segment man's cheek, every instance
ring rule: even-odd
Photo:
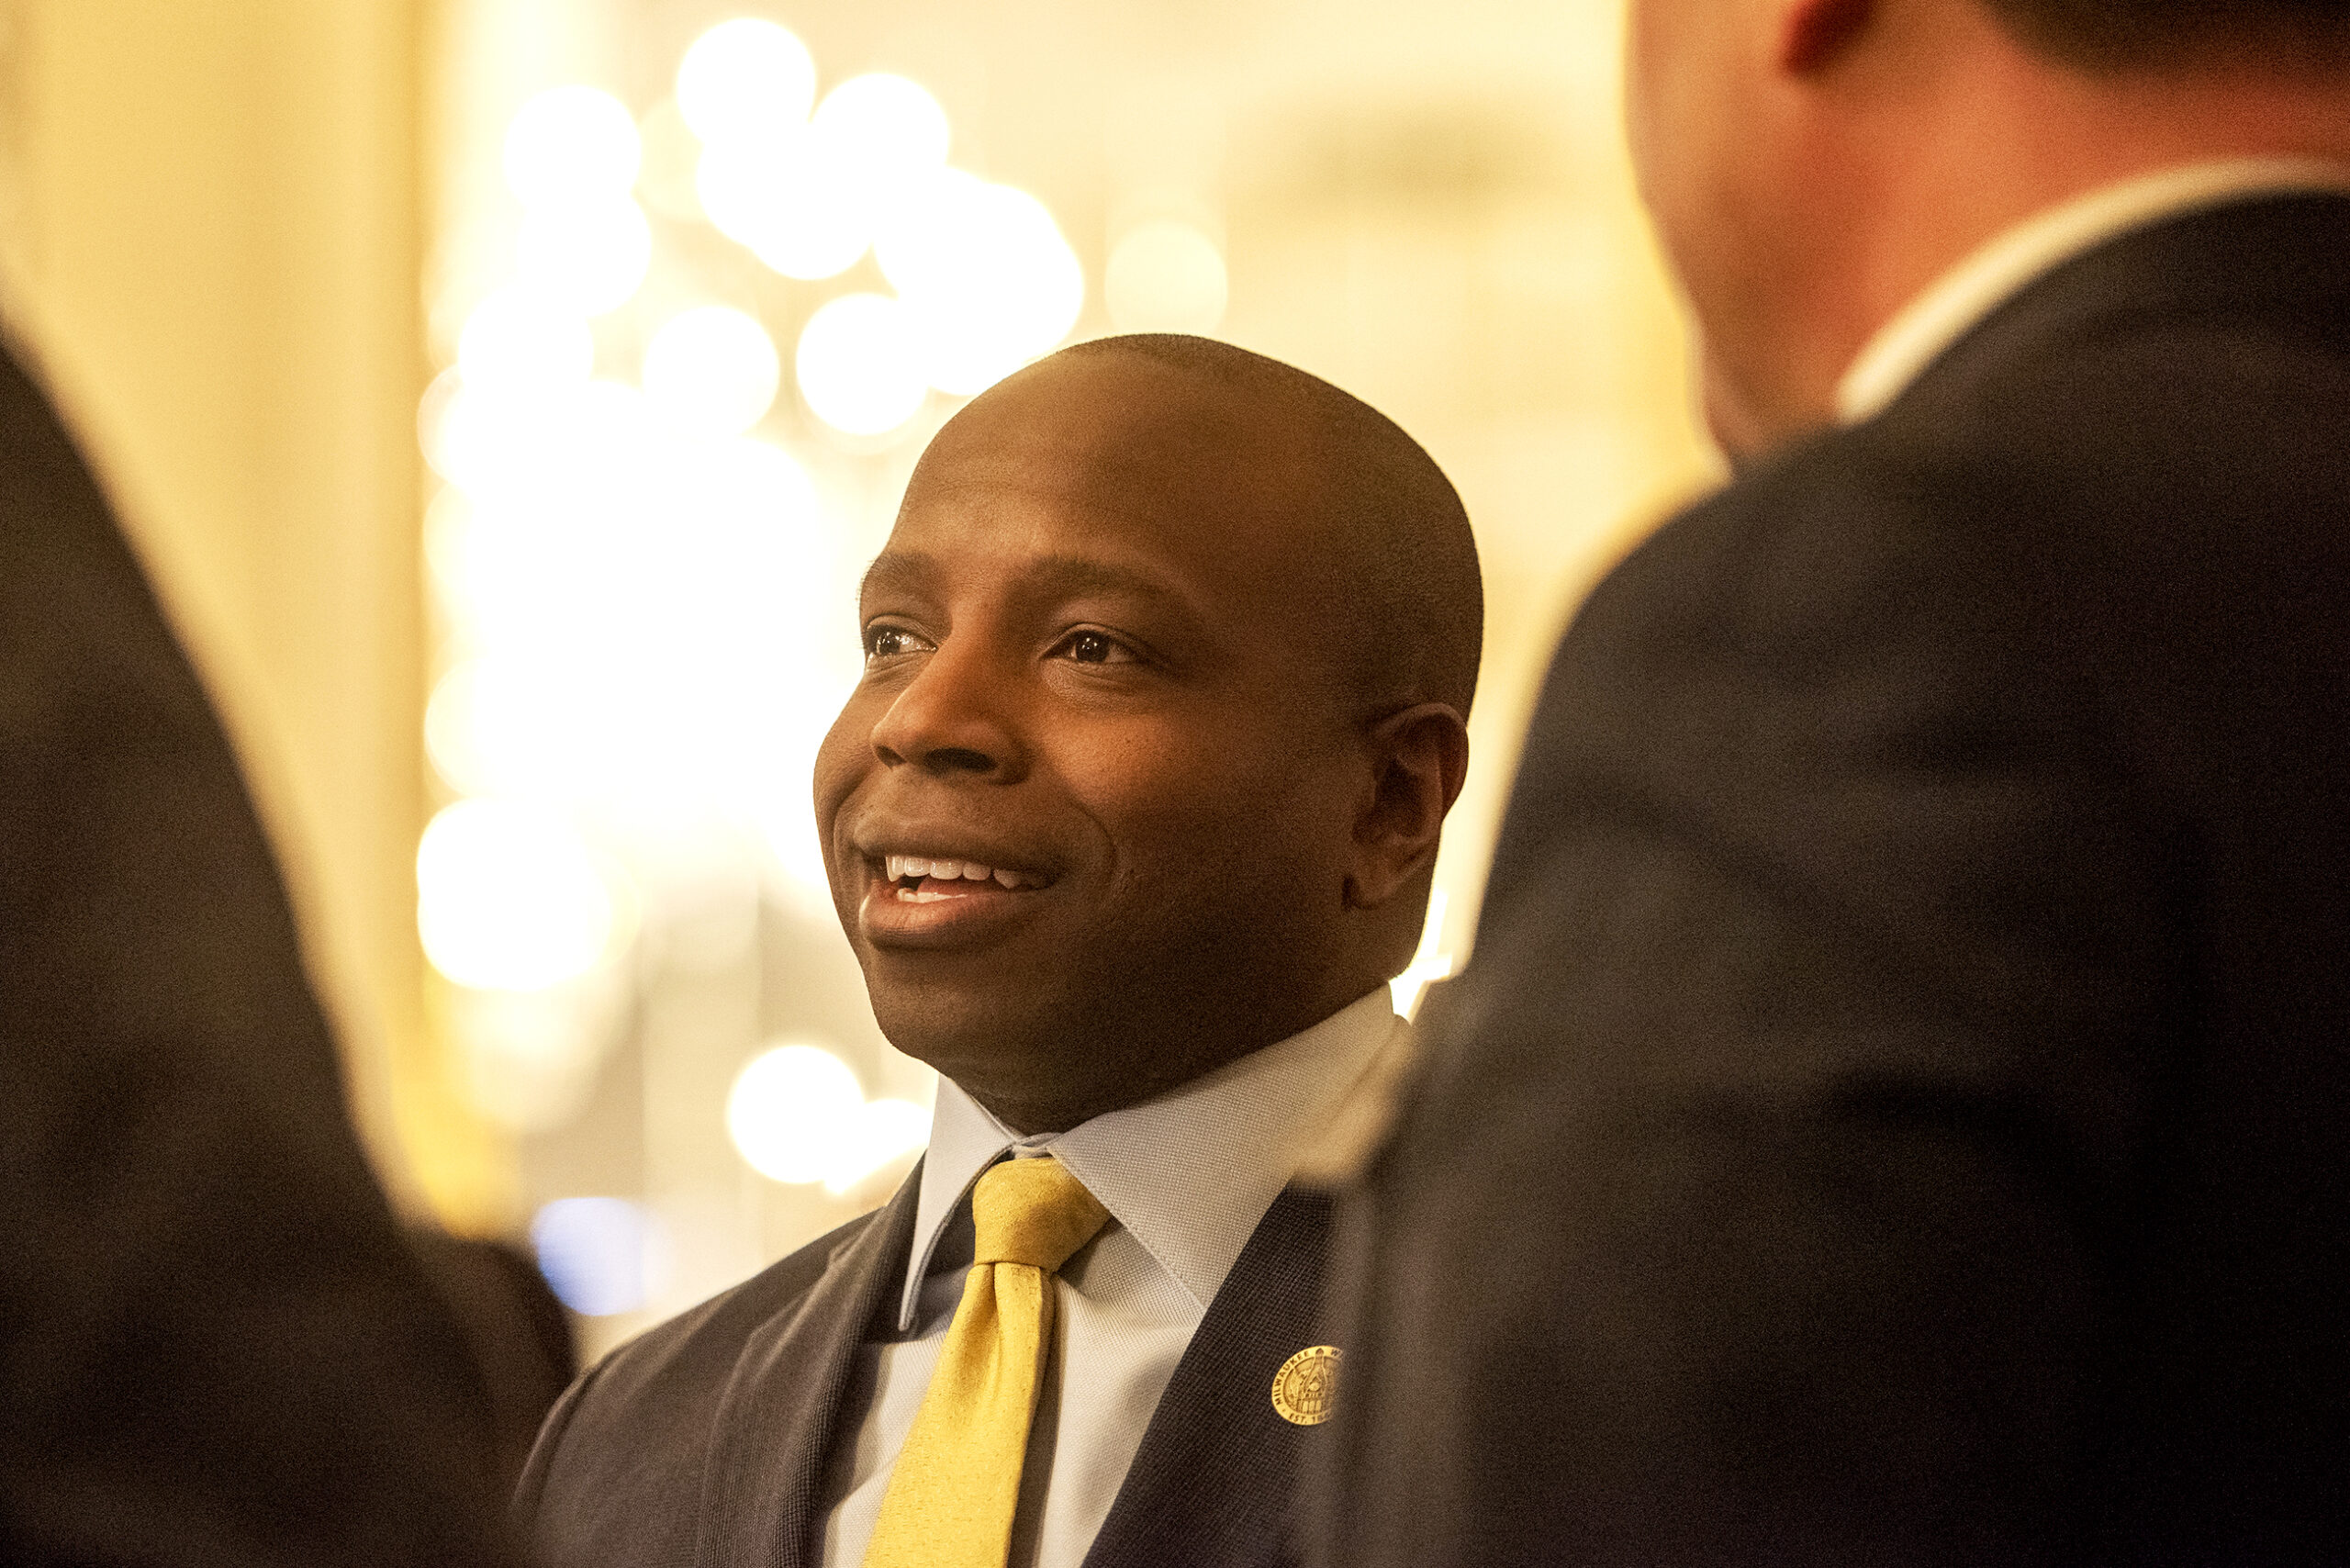
[[[871,760],[870,737],[874,718],[864,711],[871,706],[854,695],[824,735],[817,753],[811,778],[819,817],[827,824]]]
[[[828,734],[819,750],[811,782],[815,823],[823,864],[836,891],[840,890],[849,868],[844,863],[854,856],[838,840],[836,829],[840,814],[866,770],[862,761],[869,752],[846,735],[845,722]]]

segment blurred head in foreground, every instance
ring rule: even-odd
[[[1138,335],[1068,349],[995,386],[950,420],[921,459],[890,539],[862,587],[866,673],[826,740],[816,768],[816,805],[834,894],[885,1033],[1021,1131],[1056,1130],[1163,1092],[1320,1021],[1401,970],[1419,935],[1443,818],[1460,789],[1482,635],[1482,594],[1473,541],[1454,489],[1417,443],[1367,405],[1292,367],[1205,339]]]
[[[1836,382],[1865,341],[1936,276],[1989,237],[2070,197],[2134,175],[2200,161],[2251,156],[2350,158],[2350,0],[1632,0],[1628,78],[1628,125],[1641,189],[1703,330],[1709,411],[1726,446],[1752,451],[1829,421]]]

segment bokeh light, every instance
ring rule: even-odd
[[[811,282],[837,275],[862,257],[884,212],[942,168],[952,135],[945,114],[926,90],[902,76],[876,73],[850,79],[827,95],[810,124],[761,136],[713,138],[702,153],[695,179],[699,201],[712,223],[784,276]]]
[[[811,410],[834,429],[856,436],[877,436],[893,430],[910,419],[923,405],[931,379],[907,308],[897,300],[879,295],[861,293],[839,297],[818,308],[803,329],[795,355],[795,369],[801,394]]]
[[[837,1056],[817,1046],[796,1044],[770,1047],[743,1068],[728,1097],[726,1118],[731,1138],[744,1161],[771,1180],[789,1184],[823,1183],[830,1192],[841,1193],[891,1161],[923,1146],[929,1135],[930,1114],[913,1103],[891,1098],[867,1102],[855,1074]]]
[[[513,511],[559,515],[574,525],[640,502],[647,487],[658,483],[658,426],[641,391],[601,379],[573,386],[476,387],[452,375],[430,391],[419,421],[428,461],[479,505]]]
[[[838,1196],[892,1161],[925,1147],[930,1135],[931,1113],[905,1100],[883,1099],[862,1103],[845,1129],[824,1182],[827,1191]]]
[[[515,801],[461,801],[444,809],[428,824],[418,851],[419,929],[428,958],[443,975],[462,985],[490,990],[536,990],[576,977],[594,966],[614,932],[614,902],[596,863],[575,832],[555,813]]]
[[[856,670],[856,642],[849,598],[839,589],[833,532],[806,472],[789,454],[762,441],[696,435],[654,415],[643,394],[592,382],[534,432],[535,404],[506,405],[507,435],[469,437],[488,454],[472,465],[452,465],[474,491],[462,520],[435,528],[431,560],[445,617],[470,655],[445,675],[428,711],[428,744],[441,775],[460,790],[557,802],[592,824],[676,823],[715,815],[763,833],[775,811],[805,802],[813,750]],[[445,424],[467,423],[464,398]]]
[[[876,239],[877,260],[908,308],[910,328],[927,383],[949,395],[974,395],[1059,344],[1076,322],[1084,300],[1083,270],[1047,208],[1025,192],[949,169],[933,175],[894,210]]]
[[[458,1051],[461,1090],[467,1103],[497,1126],[520,1134],[545,1133],[571,1118],[590,1096],[623,1010],[619,978],[599,971],[578,981],[531,991],[454,989],[447,999],[447,1016]]]
[[[639,125],[643,161],[635,188],[643,205],[654,214],[677,221],[699,221],[705,217],[695,186],[702,144],[686,123],[674,99],[664,97],[647,111]]]
[[[666,323],[647,344],[642,370],[643,387],[657,407],[687,429],[715,435],[737,434],[760,421],[772,404],[780,383],[780,360],[765,328],[744,312],[725,306],[709,306],[684,311]]]
[[[685,53],[676,78],[676,100],[686,123],[704,143],[771,141],[784,137],[806,122],[815,95],[816,72],[811,56],[798,38],[783,27],[763,19],[739,18],[720,24],[700,36]]]
[[[651,1215],[635,1204],[615,1197],[574,1197],[555,1200],[543,1206],[532,1220],[531,1235],[539,1268],[560,1300],[573,1311],[587,1316],[604,1316],[641,1309],[652,1293],[660,1262],[657,1226]]]
[[[468,316],[459,337],[458,364],[464,386],[491,391],[538,390],[586,383],[593,371],[595,353],[594,335],[586,317],[545,297],[522,289],[508,288],[487,297]]]
[[[589,760],[565,733],[585,716],[563,668],[502,651],[495,655],[464,661],[439,680],[427,705],[427,753],[440,777],[462,793],[491,796],[558,795],[562,769]]]
[[[642,154],[637,126],[627,109],[613,95],[590,86],[568,85],[543,91],[525,103],[510,121],[504,145],[503,167],[509,186],[526,207],[575,206],[625,196],[637,178]]]
[[[1113,250],[1103,274],[1103,300],[1113,324],[1122,331],[1212,333],[1221,324],[1227,300],[1227,276],[1225,260],[1214,239],[1194,225],[1176,219],[1158,219],[1140,224],[1123,236]]]
[[[640,122],[610,92],[567,85],[525,100],[495,146],[516,204],[479,200],[431,289],[435,354],[450,362],[418,408],[419,439],[443,487],[427,521],[440,673],[426,706],[426,755],[454,802],[436,815],[418,848],[418,927],[431,964],[453,984],[435,992],[457,1092],[489,1126],[527,1137],[560,1128],[589,1103],[610,1052],[676,973],[729,974],[759,964],[768,918],[832,920],[809,783],[816,751],[859,673],[851,577],[897,470],[889,450],[914,429],[933,390],[972,393],[1064,342],[1084,301],[1085,276],[1053,218],[1033,196],[947,167],[954,128],[923,84],[883,72],[847,78],[822,95],[808,50],[774,22],[741,17],[701,34]],[[817,1047],[780,1046],[752,1065],[729,1102],[729,1127],[746,1159],[771,1176],[850,1197],[926,1141],[929,1111],[904,1099],[867,1099],[852,1070]],[[544,1253],[606,1258],[605,1282],[565,1286],[580,1311],[627,1311],[644,1302],[643,1213],[609,1199],[546,1210],[546,1224],[572,1238]],[[750,433],[768,426],[787,359],[809,420],[845,438],[812,451],[823,494],[796,454]],[[842,277],[881,245],[887,282],[781,293],[743,263],[804,283]],[[746,301],[782,297],[798,327],[787,344]],[[641,917],[657,935],[658,965],[621,964]]]
[[[811,1045],[788,1045],[768,1049],[742,1068],[726,1102],[726,1123],[733,1144],[746,1163],[771,1180],[785,1183],[812,1183],[825,1181],[842,1162],[845,1136],[866,1102],[855,1073],[833,1053]]]
[[[781,274],[806,282],[835,276],[861,258],[871,240],[875,196],[852,163],[826,156],[826,147],[811,134],[803,132],[773,142],[720,142],[704,151],[697,175],[697,193],[711,222]]]
[[[894,190],[936,171],[946,162],[952,138],[948,118],[934,96],[916,82],[892,73],[870,73],[845,80],[828,93],[812,115],[811,138],[826,159],[843,167],[856,185],[884,200]]]
[[[488,767],[476,745],[479,666],[470,660],[448,671],[435,686],[427,705],[425,725],[427,754],[440,778],[462,793],[487,793]]]
[[[525,217],[517,240],[517,270],[524,285],[587,316],[602,315],[627,302],[642,285],[651,263],[653,241],[649,221],[635,201],[621,196],[533,208]]]

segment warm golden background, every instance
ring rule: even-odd
[[[317,978],[346,1039],[355,1111],[400,1202],[465,1232],[530,1236],[599,1344],[718,1288],[868,1204],[912,1157],[901,1131],[928,1079],[877,1038],[844,944],[807,883],[803,755],[855,656],[848,594],[923,440],[978,371],[941,372],[887,431],[840,431],[841,398],[906,405],[873,341],[800,348],[815,312],[842,295],[902,296],[941,331],[1055,315],[1054,270],[1075,259],[1072,335],[1189,326],[1294,362],[1376,403],[1424,441],[1461,488],[1483,547],[1490,614],[1474,769],[1439,871],[1447,906],[1420,971],[1462,958],[1521,722],[1563,616],[1637,532],[1712,474],[1690,413],[1685,346],[1631,196],[1617,130],[1613,0],[0,0],[0,252],[9,323],[78,429],[229,719],[288,868]],[[744,17],[781,24],[806,47],[816,96],[870,72],[916,82],[943,113],[950,164],[1036,199],[992,274],[981,245],[934,248],[943,306],[867,252],[831,277],[799,278],[811,235],[740,122],[771,33],[729,32],[680,114],[678,65],[713,26]],[[748,319],[777,350],[781,383],[768,410],[734,433],[761,390],[737,350]],[[670,319],[715,305],[736,338],[671,342],[667,372],[644,373]],[[419,940],[419,845],[440,819],[426,872],[438,968]],[[510,136],[519,111],[563,87],[599,89],[550,100],[537,141]]]

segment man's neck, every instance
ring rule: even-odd
[[[2036,216],[2107,186],[2179,166],[2233,158],[2300,158],[2350,164],[2350,81],[2249,73],[2089,77],[2057,69],[2017,48],[1988,48],[1934,92],[1855,115],[1845,129],[1863,174],[1852,187],[1864,193],[1844,230],[1853,238],[1835,256],[1831,272],[1796,302],[1772,384],[1743,399],[1764,437],[1782,441],[1834,419],[1838,384],[1866,343],[1903,308],[1980,248]]]

